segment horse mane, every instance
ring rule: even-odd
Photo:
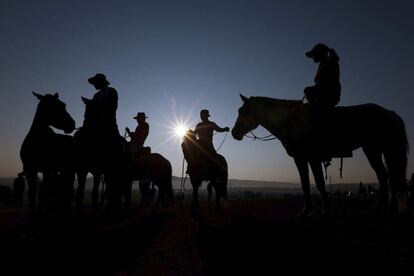
[[[250,100],[262,105],[269,105],[273,106],[275,105],[292,106],[296,106],[299,104],[303,104],[302,100],[296,100],[282,99],[274,98],[259,96],[253,96],[249,98]]]

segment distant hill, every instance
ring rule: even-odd
[[[301,191],[300,183],[279,182],[263,181],[251,180],[229,179],[228,184],[229,190],[236,191],[240,191],[248,189],[260,190],[260,192],[265,193],[271,193],[276,192],[280,193],[299,192]],[[333,184],[332,187],[333,192],[338,190],[342,191],[346,191],[357,192],[359,188],[359,183],[342,183],[340,184]],[[0,185],[12,187],[14,179],[12,178],[0,178]],[[173,184],[173,188],[177,190],[181,188],[181,177],[173,176],[172,180]],[[91,189],[92,185],[92,178],[89,177],[87,180],[86,189]],[[190,189],[191,185],[189,178],[187,178],[185,184],[186,189]],[[364,187],[371,185],[376,189],[378,185],[375,183],[364,183]],[[316,192],[316,187],[312,184],[312,190]],[[331,187],[327,185],[327,189],[329,192]],[[203,184],[202,189],[205,189],[206,184]],[[138,188],[136,184],[134,188]]]
[[[249,180],[229,179],[228,181],[228,185],[232,187],[247,188],[251,188],[251,187],[255,188],[262,187],[283,188],[300,188],[300,183],[278,182],[263,181]],[[181,181],[181,177],[173,176],[173,183],[180,183]],[[187,178],[186,182],[190,183],[188,178]]]

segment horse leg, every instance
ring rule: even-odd
[[[141,205],[144,206],[148,206],[149,204],[149,198],[148,200],[150,185],[151,183],[146,179],[144,179],[139,181],[139,186],[141,197]]]
[[[308,161],[303,159],[295,158],[294,159],[295,163],[299,172],[300,177],[301,181],[302,190],[304,194],[305,200],[305,205],[301,212],[298,215],[298,217],[303,218],[308,216],[312,211],[313,206],[312,205],[312,200],[310,191],[309,170],[308,165]]]
[[[52,200],[55,199],[55,195],[54,190],[57,187],[54,187],[57,176],[55,172],[43,172],[43,177],[42,182],[40,186],[38,197],[39,205],[39,213],[42,215],[47,215],[47,213],[53,211],[52,208],[52,204],[53,204]]]
[[[98,171],[96,171],[92,173],[93,175],[93,187],[91,193],[92,205],[94,210],[98,210],[99,208],[99,192],[100,182],[101,184],[102,173]]]
[[[212,190],[213,189],[212,186],[213,186],[211,181],[207,184],[208,198],[208,202],[211,202]]]
[[[363,147],[363,150],[371,166],[374,170],[377,176],[379,184],[379,191],[378,195],[377,204],[374,211],[374,214],[380,213],[382,211],[386,210],[389,201],[388,184],[388,173],[382,160],[382,154],[380,150],[369,148]]]
[[[69,168],[70,169],[65,169],[61,171],[59,178],[59,183],[57,183],[57,195],[56,199],[57,199],[56,205],[58,210],[58,219],[64,219],[69,217],[71,213],[73,190],[73,186],[75,179],[75,171]]]
[[[81,212],[83,203],[85,186],[87,173],[86,171],[79,171],[77,172],[78,186],[76,192],[75,198],[76,208],[77,212]]]
[[[384,152],[384,158],[386,165],[388,169],[390,192],[391,192],[390,210],[393,214],[397,215],[401,212],[407,211],[408,203],[408,195],[407,186],[406,171],[407,163],[406,152],[399,153],[398,150]]]
[[[323,174],[322,165],[320,161],[310,161],[309,164],[311,168],[314,177],[315,183],[321,195],[324,208],[322,215],[322,217],[327,217],[331,215],[332,211],[332,209],[330,201],[328,195],[326,191],[324,175]]]
[[[222,195],[221,187],[220,186],[220,182],[216,180],[211,180],[210,182],[212,187],[214,188],[216,196],[216,210],[219,211],[221,206],[220,207],[220,202]]]
[[[166,207],[165,198],[165,192],[163,188],[161,186],[162,183],[158,182],[160,181],[153,180],[154,185],[157,185],[158,189],[158,195],[157,200],[155,206],[153,210],[153,213],[155,213],[158,209],[160,205],[161,201],[164,207]],[[150,186],[149,184],[148,188],[148,192],[149,192]]]
[[[132,190],[132,185],[133,181],[131,178],[123,177],[125,178],[123,181],[123,194],[125,201],[125,209],[128,210],[131,208]]]
[[[33,171],[24,171],[25,175],[28,185],[29,202],[29,206],[30,214],[33,215],[34,215],[36,208],[37,187],[37,172]]]
[[[191,181],[193,188],[193,197],[192,206],[191,210],[194,215],[197,211],[199,203],[198,198],[198,190],[201,185],[202,181],[200,180],[195,180],[191,179]]]

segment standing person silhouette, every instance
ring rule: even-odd
[[[210,115],[208,110],[204,109],[200,111],[200,117],[202,121],[196,125],[194,132],[197,135],[199,144],[204,151],[209,157],[214,159],[217,154],[213,144],[213,132],[215,131],[220,132],[224,132],[229,131],[229,127],[221,128],[216,123],[209,120]]]
[[[118,93],[114,88],[110,87],[105,75],[101,73],[99,73],[87,80],[97,91],[94,95],[92,100],[96,107],[97,125],[95,126],[96,132],[96,144],[99,153],[106,185],[108,197],[108,205],[109,211],[116,213],[119,211],[120,203],[120,190],[119,179],[121,176],[120,172],[123,166],[123,152],[121,140],[117,124],[116,115],[118,104]]]
[[[339,57],[335,51],[324,44],[318,42],[310,51],[306,52],[306,56],[313,59],[314,63],[320,63],[314,80],[315,86],[305,87],[304,93],[306,98],[312,107],[315,107],[317,110],[324,111],[330,110],[338,104],[340,100],[341,90],[340,80]]]

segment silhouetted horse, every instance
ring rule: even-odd
[[[318,134],[314,126],[314,121],[308,105],[300,101],[275,99],[263,97],[254,97],[248,98],[240,95],[244,103],[239,110],[239,115],[232,131],[233,138],[240,140],[250,131],[261,125],[280,140],[288,153],[294,160],[299,171],[303,190],[305,197],[305,206],[301,214],[303,216],[308,215],[312,210],[308,166],[308,162],[312,170],[316,184],[322,196],[326,215],[332,211],[326,191],[321,162],[327,154],[333,157],[345,151],[350,151],[361,147],[377,175],[380,187],[377,207],[377,211],[383,211],[387,210],[395,212],[402,208],[406,199],[406,175],[408,144],[405,128],[403,120],[394,112],[374,104],[367,104],[345,107],[337,107],[329,115],[331,124],[325,127],[329,129],[329,137]],[[388,191],[389,187],[391,191],[391,197]],[[382,156],[385,160],[385,166],[382,159]]]
[[[172,202],[174,197],[172,187],[172,167],[170,161],[158,153],[145,152],[145,148],[139,152],[135,159],[129,158],[129,165],[126,171],[129,179],[130,180],[129,185],[125,191],[125,196],[127,207],[131,199],[132,181],[137,180],[147,180],[153,184],[158,187],[158,196],[155,210],[158,208],[161,201],[165,207],[167,205],[167,201]],[[147,203],[150,190],[149,184],[147,188],[140,187],[143,203]],[[128,152],[130,148],[130,144],[125,140],[125,148]],[[131,156],[131,153],[127,152],[127,156]]]
[[[148,179],[159,188],[157,208],[161,200],[165,200],[165,197],[173,198],[172,191],[172,168],[170,162],[160,154],[156,153],[150,153],[146,156],[138,157],[138,164],[133,163],[129,157],[130,155],[127,151],[129,148],[128,143],[123,137],[119,136],[119,143],[124,152],[118,161],[120,164],[119,191],[124,194],[126,207],[129,207],[131,200],[131,186],[133,180],[139,180]],[[97,204],[98,200],[99,186],[100,182],[99,180],[103,171],[103,148],[100,142],[101,137],[98,134],[99,119],[93,100],[81,97],[85,105],[84,125],[76,132],[75,137],[78,155],[80,161],[78,170],[78,178],[79,184],[77,192],[77,200],[78,204],[82,204],[86,174],[90,171],[94,177],[94,187],[92,193],[92,199]],[[108,191],[104,191],[106,195],[111,196]],[[143,195],[144,200],[146,195]]]
[[[84,121],[82,126],[79,130],[75,132],[74,137],[76,146],[77,166],[77,172],[78,186],[76,192],[76,204],[78,211],[81,210],[83,204],[84,192],[87,174],[91,173],[93,177],[93,188],[91,193],[92,203],[95,210],[99,207],[99,188],[102,177],[103,171],[102,145],[100,143],[100,139],[97,134],[98,132],[96,121],[100,118],[96,118],[96,114],[90,106],[92,105],[92,100],[82,97],[81,97],[85,105]]]
[[[45,202],[51,203],[53,207],[65,212],[70,211],[71,196],[75,174],[73,158],[74,146],[72,137],[68,135],[55,134],[50,125],[67,133],[71,133],[75,127],[75,122],[66,110],[66,104],[59,100],[57,93],[53,95],[49,94],[41,95],[33,92],[39,101],[32,125],[21,147],[20,155],[23,165],[23,170],[28,184],[30,209],[31,213],[35,212],[37,192],[37,184],[36,180],[38,172],[43,173],[43,182],[39,194],[39,202],[43,208]]]
[[[193,187],[193,194],[192,211],[195,212],[198,207],[198,190],[202,183],[202,181],[209,181],[208,187],[209,199],[211,195],[211,187],[214,187],[216,194],[216,205],[218,209],[220,206],[220,201],[222,197],[226,200],[227,196],[228,166],[226,160],[222,155],[218,154],[214,157],[205,152],[200,146],[197,138],[192,131],[187,131],[187,132],[183,139],[182,148],[185,158],[188,164],[187,168],[187,172],[190,177],[190,180]]]

